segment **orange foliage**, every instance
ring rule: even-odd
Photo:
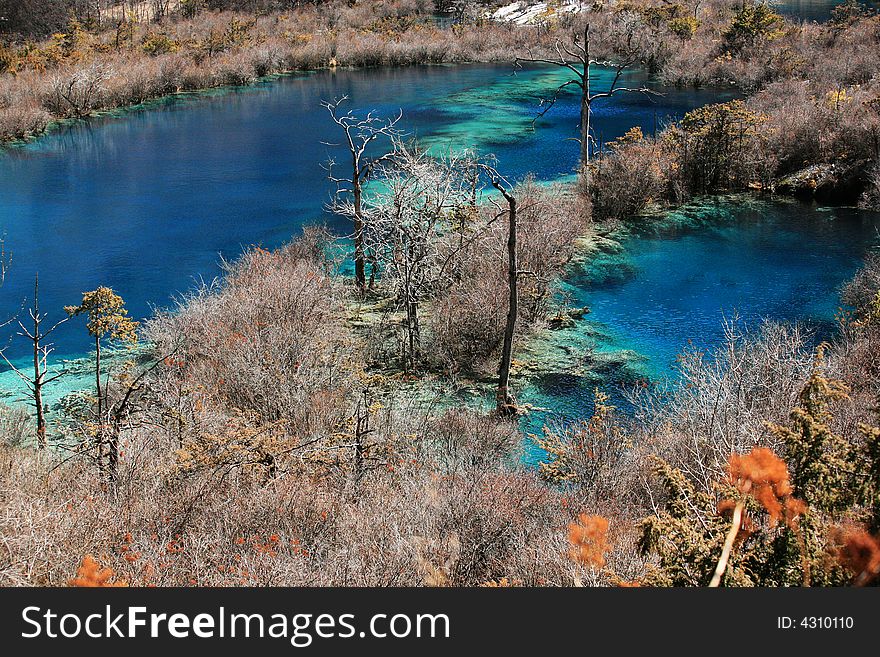
[[[854,584],[858,586],[870,583],[880,572],[880,536],[874,537],[860,529],[850,527],[837,529],[836,538],[841,544],[837,551],[837,557],[840,563],[852,572],[855,577]]]
[[[586,514],[579,514],[578,523],[569,523],[569,541],[573,546],[569,553],[572,560],[587,565],[602,567],[605,563],[604,553],[611,549],[607,540],[608,520],[600,515],[590,516]]]
[[[802,502],[791,497],[793,490],[789,480],[789,473],[784,461],[767,448],[755,448],[748,455],[732,454],[729,461],[729,477],[732,484],[744,495],[750,495],[769,513],[771,526],[775,524],[783,514],[789,523],[805,511],[806,507]],[[728,506],[723,502],[719,507],[719,512]]]
[[[124,580],[112,581],[117,575],[112,568],[101,568],[97,561],[90,555],[85,555],[77,572],[77,576],[68,581],[68,586],[73,587],[125,587],[129,585]]]

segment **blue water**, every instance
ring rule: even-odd
[[[666,226],[636,229],[622,240],[623,249],[605,252],[574,271],[564,285],[573,306],[589,306],[592,312],[581,322],[552,339],[547,349],[576,344],[583,355],[570,361],[574,371],[542,377],[525,393],[531,404],[551,410],[554,419],[563,420],[590,416],[594,389],[598,386],[611,394],[617,405],[626,408],[625,393],[641,382],[676,378],[676,357],[685,349],[711,349],[723,341],[723,322],[738,316],[741,328],[758,326],[763,319],[803,324],[816,341],[833,337],[841,284],[853,275],[866,251],[880,249],[880,213],[869,213],[850,208],[819,208],[792,201],[767,202],[739,197],[693,204],[673,214]],[[528,422],[534,431],[550,416],[542,411]]]
[[[469,147],[498,156],[500,170],[515,179],[531,172],[546,180],[571,174],[577,161],[577,101],[569,94],[531,131],[539,96],[549,93],[564,76],[559,70],[533,69],[514,73],[511,66],[479,65],[327,72],[282,78],[256,86],[208,95],[179,96],[138,111],[66,126],[30,144],[0,152],[0,228],[13,255],[13,266],[1,291],[0,318],[14,312],[31,292],[35,271],[41,276],[41,308],[56,317],[64,306],[78,301],[82,291],[109,284],[125,298],[134,317],[148,316],[152,305],[166,306],[173,294],[191,287],[195,278],[217,276],[219,256],[234,257],[246,245],[276,246],[296,235],[303,224],[323,217],[342,233],[346,227],[322,211],[333,189],[320,165],[334,155],[344,161],[345,153],[321,142],[338,142],[340,136],[319,103],[347,94],[355,110],[371,109],[388,116],[404,111],[403,128],[432,148]],[[637,123],[648,129],[726,93],[670,90],[660,100],[639,95],[621,96],[596,107],[595,125],[605,139],[615,138]],[[80,331],[66,327],[57,337],[57,356],[82,355],[90,346]],[[12,343],[10,354],[23,354],[24,344]],[[602,71],[598,84],[609,77]]]

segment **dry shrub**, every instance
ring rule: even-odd
[[[853,279],[844,286],[842,294],[842,301],[855,309],[866,309],[874,299],[880,287],[880,255],[871,253],[866,256],[865,263],[857,272]]]
[[[766,118],[767,122],[764,132],[769,138],[769,148],[778,164],[775,175],[782,175],[816,163],[851,162],[856,163],[876,158],[880,144],[880,118],[874,100],[880,91],[876,82],[859,85],[846,84],[841,81],[821,83],[814,81],[785,80],[768,86],[749,101],[749,106]]]
[[[507,230],[506,215],[499,215],[486,232],[457,254],[453,268],[457,276],[449,288],[434,301],[430,321],[430,337],[426,347],[433,362],[454,371],[486,368],[500,347],[507,311],[507,259],[506,250]],[[580,199],[569,190],[554,187],[546,188],[527,180],[513,190],[518,205],[518,261],[520,269],[518,335],[523,336],[546,320],[555,290],[555,282],[575,254],[577,239],[586,232],[586,217]]]
[[[125,437],[118,492],[114,495],[101,486],[92,467],[74,460],[44,476],[57,460],[24,450],[0,449],[0,485],[5,492],[0,527],[10,555],[0,570],[0,580],[7,584],[63,584],[80,565],[78,555],[89,554],[132,586],[345,585],[473,585],[504,577],[533,585],[566,581],[562,530],[567,519],[557,493],[517,466],[509,448],[520,440],[512,426],[467,413],[450,412],[442,419],[423,425],[413,413],[381,413],[373,427],[382,439],[401,431],[409,436],[354,484],[341,489],[318,468],[285,472],[266,482],[242,469],[178,472],[168,452],[173,446],[160,433],[148,428]]]
[[[685,352],[678,361],[683,383],[670,390],[646,388],[635,391],[636,417],[645,433],[634,442],[650,445],[649,450],[682,471],[703,490],[712,490],[713,482],[724,479],[730,453],[745,453],[758,446],[772,442],[765,422],[784,422],[810,371],[812,359],[808,346],[808,338],[800,327],[765,323],[754,330],[745,330],[734,321],[725,324],[725,341],[711,356],[696,350]]]
[[[42,107],[32,88],[33,75],[24,74],[15,77],[5,76],[0,77],[0,141],[8,141],[22,139],[37,135],[44,131],[51,118],[50,114]]]
[[[325,234],[311,229],[305,237],[274,253],[253,249],[229,266],[224,283],[197,291],[182,301],[174,314],[162,313],[147,324],[146,332],[163,364],[146,377],[139,417],[121,430],[118,474],[112,487],[84,454],[72,457],[20,447],[0,446],[0,530],[9,557],[0,567],[0,581],[9,584],[63,585],[79,567],[84,554],[133,586],[204,585],[474,585],[501,578],[533,584],[568,581],[561,530],[570,518],[557,493],[520,464],[521,437],[514,424],[466,411],[451,410],[436,418],[426,415],[422,401],[376,389],[359,373],[357,352],[340,317],[341,290],[329,278]]]
[[[13,447],[23,446],[30,437],[32,432],[32,420],[28,412],[22,407],[18,405],[14,406],[9,406],[0,402],[0,444],[2,444]]]
[[[272,253],[256,247],[228,266],[224,282],[218,291],[206,286],[181,302],[175,313],[164,314],[152,321],[146,329],[159,354],[172,354],[170,371],[190,395],[215,399],[230,411],[256,414],[261,422],[285,421],[288,433],[302,437],[328,431],[338,421],[358,367],[351,340],[339,321],[340,305],[324,263],[314,255],[326,237],[321,231],[309,231],[303,239]]]
[[[644,139],[640,128],[634,128],[623,137],[609,144],[609,151],[601,154],[591,168],[591,184],[593,217],[597,220],[621,220],[637,215],[653,203],[663,199],[666,192],[666,176],[662,168],[670,158],[669,154],[664,152],[664,144],[655,140]]]
[[[437,463],[442,471],[452,473],[463,471],[482,472],[515,465],[521,450],[521,436],[514,423],[499,420],[471,411],[458,409],[449,411],[427,423],[425,431],[430,438],[420,444],[421,451],[420,458]]]
[[[535,441],[546,454],[539,464],[539,472],[544,479],[554,484],[564,486],[571,501],[578,507],[587,507],[622,516],[628,509],[639,504],[639,496],[632,497],[640,488],[635,479],[638,475],[639,465],[628,435],[621,425],[621,416],[609,402],[609,397],[597,389],[594,393],[594,409],[592,418],[557,427],[544,427],[543,435]]]
[[[860,207],[871,210],[880,211],[880,163],[876,163],[870,171],[868,175],[868,180],[861,198],[859,200]]]

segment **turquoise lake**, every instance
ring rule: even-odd
[[[677,356],[687,349],[710,350],[724,340],[724,321],[736,321],[741,331],[756,328],[765,320],[801,324],[814,344],[834,336],[840,305],[840,286],[854,274],[866,252],[880,248],[880,215],[851,208],[819,208],[792,201],[763,201],[743,196],[694,202],[670,214],[662,227],[636,225],[621,241],[622,249],[599,254],[573,270],[562,288],[573,306],[589,306],[591,313],[570,328],[551,336],[541,348],[572,369],[544,376],[529,385],[524,397],[540,411],[526,421],[530,431],[537,432],[545,421],[567,421],[591,415],[594,387],[605,389],[619,408],[627,409],[626,393],[639,382],[676,378]]]
[[[199,280],[218,276],[220,254],[230,259],[251,243],[273,248],[294,237],[307,222],[326,221],[342,235],[347,227],[323,210],[333,188],[320,164],[345,153],[326,144],[340,138],[319,102],[348,94],[353,109],[391,115],[403,110],[403,128],[434,149],[469,147],[498,157],[498,169],[513,179],[532,174],[545,182],[571,177],[577,160],[577,99],[569,94],[531,131],[539,98],[565,79],[559,71],[536,68],[515,73],[510,66],[476,65],[330,72],[277,78],[248,88],[170,98],[133,111],[63,126],[37,141],[0,152],[0,226],[14,262],[0,293],[0,316],[11,316],[31,293],[34,274],[40,272],[42,310],[60,318],[63,305],[78,302],[82,291],[109,284],[126,299],[134,316],[144,317]],[[765,318],[807,322],[823,334],[831,331],[840,285],[853,274],[867,250],[877,247],[880,216],[844,209],[825,210],[792,203],[729,202],[696,208],[673,228],[629,236],[621,253],[599,258],[571,275],[565,286],[575,305],[589,305],[593,311],[572,338],[597,354],[626,352],[637,356],[603,370],[600,383],[613,386],[668,373],[675,356],[690,340],[710,347],[719,340],[722,314],[737,311],[747,322]],[[661,89],[663,96],[620,95],[595,106],[594,126],[603,142],[615,138],[636,124],[649,133],[697,106],[734,98],[733,91]],[[596,382],[593,374],[550,377],[522,391],[529,402],[552,407],[562,417],[581,417]],[[57,335],[56,356],[63,359],[86,356],[90,345],[81,326],[67,326]],[[0,387],[15,398],[14,375],[0,371]],[[25,359],[24,344],[12,341],[7,354]],[[609,75],[599,71],[597,85]]]
[[[830,18],[834,9],[839,6],[845,4],[847,0],[779,0],[775,2],[771,0],[769,4],[779,13],[789,17],[806,21],[825,22]],[[861,4],[868,8],[877,10],[878,5],[877,0],[860,0]]]

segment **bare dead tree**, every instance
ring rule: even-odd
[[[57,380],[65,374],[64,370],[49,373],[48,358],[54,348],[47,340],[59,326],[68,321],[68,316],[53,324],[47,331],[42,328],[47,315],[41,313],[39,307],[39,278],[35,276],[33,306],[28,313],[33,328],[29,328],[19,319],[18,323],[20,328],[18,335],[26,339],[32,344],[33,362],[33,374],[28,374],[14,364],[7,356],[4,350],[0,350],[0,357],[25,384],[28,396],[35,407],[37,443],[40,449],[45,449],[47,445],[47,430],[43,397],[43,390],[45,386]]]
[[[499,415],[509,415],[515,413],[516,406],[514,398],[510,391],[509,383],[512,355],[512,345],[518,313],[518,279],[519,275],[517,257],[517,200],[506,188],[502,182],[497,177],[492,180],[492,185],[501,193],[508,205],[508,233],[507,244],[508,266],[508,308],[499,371],[499,377],[496,396],[496,409]]]
[[[158,358],[135,374],[124,372],[115,379],[119,389],[112,399],[108,393],[105,413],[105,417],[98,419],[106,429],[100,434],[106,446],[106,464],[105,469],[110,487],[115,491],[118,481],[120,450],[120,439],[124,429],[132,430],[137,427],[144,412],[154,405],[145,394],[147,387],[146,382],[149,375],[176,352]],[[99,458],[102,450],[99,444]]]
[[[93,399],[83,398],[84,403],[68,406],[67,415],[74,421],[65,432],[67,440],[57,443],[58,448],[69,452],[74,456],[87,458],[97,467],[109,490],[115,494],[119,485],[119,466],[122,455],[121,444],[123,432],[133,432],[145,426],[157,426],[154,411],[162,403],[161,398],[162,391],[155,388],[155,378],[150,378],[153,372],[173,358],[179,351],[179,343],[172,350],[141,364],[127,362],[123,368],[108,379],[103,391],[103,403],[99,414]]]
[[[416,369],[419,360],[421,343],[420,306],[424,300],[444,289],[452,282],[452,268],[456,255],[469,246],[496,218],[471,226],[473,232],[465,239],[455,228],[456,216],[462,212],[476,212],[474,201],[480,194],[480,181],[474,176],[488,169],[469,152],[451,153],[442,157],[434,157],[396,140],[393,156],[386,159],[376,173],[382,187],[367,200],[364,210],[364,233],[365,247],[382,267],[383,280],[397,301],[396,308],[405,311],[404,367],[408,370]]]
[[[557,87],[552,96],[541,100],[541,109],[532,123],[546,114],[553,108],[561,93],[567,88],[573,86],[581,90],[579,135],[580,151],[580,172],[585,185],[589,183],[588,165],[590,160],[592,104],[597,100],[610,97],[620,92],[639,93],[653,95],[660,95],[646,86],[628,87],[619,85],[624,72],[639,61],[638,51],[633,42],[634,34],[633,29],[627,29],[621,40],[619,49],[623,53],[617,61],[597,60],[591,57],[590,23],[586,22],[583,37],[575,36],[571,43],[565,43],[557,40],[554,47],[556,58],[533,57],[516,57],[516,64],[521,67],[523,62],[550,64],[570,70],[573,77]],[[594,65],[606,66],[614,70],[614,76],[608,88],[602,91],[592,91],[591,86],[591,68]]]
[[[329,178],[337,185],[337,191],[330,209],[338,213],[347,215],[352,219],[354,245],[355,281],[358,288],[362,293],[366,288],[365,255],[363,229],[363,184],[372,174],[378,165],[385,161],[389,156],[385,154],[375,157],[368,156],[367,150],[378,138],[385,138],[392,142],[402,134],[396,127],[402,116],[402,110],[395,118],[383,119],[370,112],[364,117],[358,117],[351,110],[341,114],[340,106],[349,99],[346,95],[331,102],[322,102],[322,106],[328,110],[331,118],[342,130],[345,136],[344,146],[348,148],[351,158],[351,178],[336,178],[333,173],[335,163],[332,159],[327,166]],[[350,203],[342,200],[344,196],[350,196]],[[339,144],[326,144],[334,146]]]

